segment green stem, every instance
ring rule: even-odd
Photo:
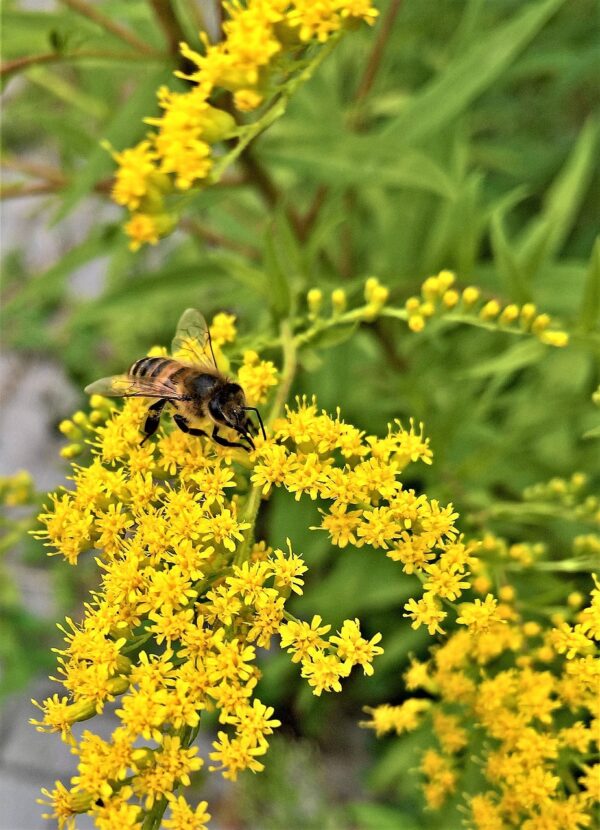
[[[291,323],[288,319],[281,321],[280,330],[280,339],[283,356],[283,365],[281,381],[278,387],[269,416],[267,420],[268,425],[272,426],[275,420],[280,416],[284,406],[287,401],[290,391],[297,369],[297,348],[298,350],[297,338],[293,338]]]
[[[275,420],[279,417],[288,397],[297,369],[297,351],[290,321],[286,319],[281,322],[280,331],[280,340],[283,353],[283,361],[282,376],[267,422],[271,427]],[[251,526],[248,530],[243,542],[238,549],[235,556],[235,564],[240,565],[248,559],[255,538],[254,531],[257,515],[260,508],[262,492],[260,486],[254,485],[250,491],[247,498],[243,517],[243,521],[249,522]]]
[[[162,798],[154,804],[152,809],[145,818],[142,825],[142,830],[157,830],[160,826],[162,818],[166,810],[167,804],[166,798]]]
[[[62,3],[81,15],[86,17],[98,25],[136,50],[145,55],[156,55],[155,50],[131,31],[104,14],[93,5],[83,0],[61,0]]]

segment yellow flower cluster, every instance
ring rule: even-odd
[[[101,578],[80,622],[68,619],[62,628],[66,644],[58,651],[57,679],[66,691],[37,704],[43,715],[33,722],[40,731],[59,732],[78,758],[77,770],[68,787],[60,782],[43,793],[60,827],[72,828],[76,813],[90,812],[99,828],[141,828],[145,818],[171,810],[164,827],[205,827],[206,803],[195,811],[172,792],[205,765],[234,781],[241,770],[261,771],[270,735],[281,724],[255,694],[258,678],[257,649],[269,649],[274,634],[300,667],[315,695],[339,689],[355,665],[371,675],[373,658],[382,653],[379,634],[364,639],[358,620],[346,620],[335,634],[316,615],[310,623],[295,618],[284,607],[291,594],[302,594],[306,565],[288,543],[286,551],[253,541],[254,523],[262,492],[267,495],[274,478],[293,493],[312,492],[311,469],[322,469],[327,455],[333,476],[327,486],[336,487],[332,456],[338,448],[354,467],[353,486],[366,495],[376,481],[389,494],[399,490],[394,473],[412,458],[430,455],[419,435],[399,431],[380,442],[373,437],[364,445],[360,431],[303,405],[278,421],[275,432],[266,442],[258,436],[255,453],[218,446],[163,424],[154,440],[139,444],[148,402],[129,397],[121,409],[94,395],[91,415],[78,415],[62,429],[93,450],[85,463],[73,466],[73,487],[58,493],[39,518],[44,528],[35,534],[73,565],[84,555],[95,556]],[[253,352],[246,352],[240,376],[254,402],[261,403],[276,380],[276,368]],[[110,707],[120,721],[108,740],[87,729],[76,738],[72,726]],[[204,712],[217,712],[219,729],[208,759],[201,758],[193,744]],[[218,314],[211,327],[216,348],[236,336],[233,318]],[[367,541],[376,531],[375,517],[366,512],[361,538]],[[313,433],[317,423],[323,435],[314,449],[304,436]],[[281,479],[275,465],[285,455],[288,473]],[[296,454],[286,450],[287,441],[295,442]],[[386,475],[384,459],[392,459],[390,472]]]
[[[146,243],[154,244],[174,227],[177,218],[164,201],[168,194],[207,183],[214,166],[213,144],[242,135],[240,128],[223,100],[224,91],[232,96],[231,110],[239,114],[254,110],[281,88],[282,80],[296,72],[307,47],[313,44],[323,44],[337,33],[361,20],[372,24],[377,14],[369,0],[268,0],[229,1],[223,4],[227,17],[223,25],[223,40],[212,45],[205,34],[201,35],[203,52],[199,53],[185,43],[181,43],[181,54],[198,69],[189,75],[176,73],[192,85],[188,92],[175,92],[161,86],[158,92],[158,101],[163,113],[158,117],[145,119],[155,129],[135,147],[113,153],[118,169],[112,195],[115,202],[131,210],[131,218],[125,227],[134,250]]]
[[[493,323],[498,329],[508,331],[529,332],[546,344],[557,347],[565,347],[569,341],[568,333],[550,328],[553,322],[547,313],[538,313],[535,304],[527,303],[522,306],[511,304],[502,306],[500,302],[494,299],[484,302],[479,288],[472,286],[467,287],[460,293],[454,286],[456,277],[452,272],[445,270],[434,276],[429,277],[422,283],[420,296],[412,296],[406,300],[405,309],[408,315],[408,326],[414,332],[422,331],[429,319],[442,316],[459,321],[466,317],[478,319],[482,323]]]
[[[21,470],[10,476],[0,476],[0,504],[10,508],[23,505],[29,504],[33,498],[34,492],[34,484],[30,473],[24,470]]]
[[[409,463],[420,461],[430,465],[432,457],[428,439],[424,438],[422,423],[417,431],[412,420],[407,430],[398,422],[388,428],[388,434],[383,438],[367,435],[351,425],[318,410],[316,401],[302,398],[295,411],[288,410],[288,417],[273,425],[277,443],[259,448],[252,479],[266,497],[273,487],[284,486],[298,499],[303,495],[329,502],[328,510],[322,512],[321,529],[327,532],[333,545],[343,548],[350,544],[384,550],[388,557],[402,564],[404,572],[419,575],[425,589],[422,598],[409,600],[404,607],[414,629],[426,624],[430,634],[443,631],[440,625],[446,615],[441,602],[457,599],[469,585],[468,576],[476,543],[467,543],[459,535],[454,523],[458,516],[451,504],[445,505],[403,486],[399,476]]]
[[[402,728],[415,729],[424,722],[431,726],[440,748],[425,751],[419,768],[425,779],[424,792],[429,807],[439,810],[459,787],[462,776],[473,777],[474,763],[484,776],[483,791],[466,797],[468,808],[467,826],[476,830],[579,830],[593,827],[600,794],[600,765],[593,760],[600,740],[600,648],[600,583],[596,578],[589,604],[581,610],[571,609],[572,619],[558,619],[551,630],[521,614],[516,593],[509,585],[500,591],[500,602],[490,594],[486,599],[460,605],[458,623],[467,626],[450,635],[442,645],[434,648],[428,662],[413,662],[405,675],[406,687],[431,696],[410,698],[400,707],[381,706],[369,711],[373,719],[367,725],[379,734],[398,729],[393,710],[400,709]],[[570,600],[571,607],[580,605],[580,597]]]

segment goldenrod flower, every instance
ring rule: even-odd
[[[285,91],[287,82],[297,75],[301,61],[298,47],[315,42],[323,44],[343,29],[362,21],[372,24],[378,13],[369,0],[249,0],[245,3],[224,2],[223,40],[212,45],[202,33],[202,54],[183,42],[180,46],[183,57],[196,68],[189,75],[177,74],[192,84],[187,92],[175,92],[162,85],[156,93],[162,115],[144,119],[153,129],[136,147],[117,152],[110,150],[118,166],[112,194],[115,201],[132,211],[132,218],[124,225],[134,251],[144,244],[156,244],[158,239],[171,231],[176,220],[165,212],[165,196],[209,182],[215,161],[213,144],[231,138],[240,138],[244,129],[232,114],[221,107],[223,90],[233,93],[233,105],[238,114],[254,111],[269,97]]]

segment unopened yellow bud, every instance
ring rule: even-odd
[[[480,312],[481,319],[486,320],[490,320],[495,319],[498,315],[500,311],[501,307],[497,300],[489,300],[483,307]]]
[[[459,300],[459,293],[455,289],[452,289],[445,291],[442,297],[442,302],[445,307],[449,309],[454,308],[457,304]]]
[[[83,452],[83,448],[81,444],[71,444],[60,449],[60,456],[66,459],[71,459],[76,457]]]
[[[581,607],[584,601],[583,595],[579,592],[571,592],[567,598],[567,602],[569,606],[574,609],[577,609]]]
[[[442,288],[437,277],[433,276],[426,279],[421,286],[421,290],[423,297],[427,300],[433,300],[437,298],[441,292]]]
[[[545,313],[536,316],[533,322],[531,327],[532,331],[536,334],[540,334],[547,329],[550,324],[551,320],[550,316]]]
[[[446,290],[454,284],[455,280],[455,274],[448,270],[442,270],[438,275],[438,280],[441,286],[442,290]]]
[[[408,298],[405,303],[405,307],[409,314],[418,311],[420,307],[421,303],[420,298],[412,296]]]
[[[59,431],[65,436],[70,437],[76,432],[80,436],[80,431],[76,429],[76,428],[71,420],[64,420],[60,422],[58,427]]]
[[[368,303],[372,301],[373,293],[380,284],[377,277],[369,277],[365,282],[364,295],[365,301]]]
[[[515,597],[515,590],[513,586],[509,585],[503,585],[499,590],[498,595],[501,600],[505,602],[511,602]]]
[[[307,296],[307,302],[310,314],[316,316],[319,312],[322,306],[323,298],[323,292],[317,288],[313,288],[308,291]]]
[[[425,325],[425,319],[419,314],[414,314],[409,317],[408,321],[408,326],[410,330],[416,333],[420,332],[424,329]]]
[[[435,312],[435,305],[431,302],[427,301],[427,302],[422,303],[419,310],[421,315],[426,318],[433,316]]]
[[[583,488],[587,484],[588,478],[586,474],[582,472],[574,472],[571,477],[571,483],[574,489],[578,490]]]
[[[107,408],[109,405],[108,399],[98,394],[93,394],[90,399],[90,404],[93,409]]]
[[[97,411],[92,411],[89,419],[91,424],[95,426],[102,423],[105,419],[105,415],[101,412]]]
[[[553,661],[555,656],[554,651],[550,645],[545,645],[536,650],[535,655],[535,659],[540,662],[549,663]]]
[[[369,278],[365,285],[365,297],[367,300],[367,306],[365,310],[365,320],[370,321],[374,320],[378,315],[389,296],[389,289],[378,282],[377,278]]]
[[[249,112],[255,110],[262,102],[264,96],[255,90],[249,89],[242,89],[234,93],[234,105],[240,112]]]
[[[508,325],[514,322],[518,319],[520,311],[519,307],[515,304],[508,304],[503,310],[500,316],[500,324]]]
[[[76,411],[72,417],[72,421],[79,426],[87,425],[88,419],[86,414],[82,411]]]
[[[537,310],[535,304],[531,303],[527,303],[522,306],[521,311],[521,322],[525,325],[529,325],[535,316]]]
[[[491,580],[487,576],[483,575],[479,575],[473,580],[472,585],[473,589],[477,594],[481,595],[485,595],[491,590],[492,586]]]
[[[541,342],[548,345],[560,348],[566,347],[569,342],[569,333],[562,331],[544,331],[538,336]]]
[[[528,637],[534,637],[539,635],[541,630],[541,626],[537,622],[533,621],[526,621],[523,626],[523,633]]]
[[[386,286],[378,285],[373,292],[371,301],[377,305],[382,306],[386,303],[389,297],[389,290]]]
[[[469,307],[475,304],[479,300],[480,296],[480,291],[477,287],[469,286],[463,290],[462,295],[462,300],[465,307]]]
[[[335,313],[341,313],[346,309],[347,305],[347,297],[346,293],[344,289],[339,288],[334,290],[331,294],[331,301],[333,309]]]

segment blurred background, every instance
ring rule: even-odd
[[[300,306],[308,288],[343,289],[358,298],[366,276],[375,275],[391,289],[391,301],[400,306],[428,276],[445,267],[455,271],[460,288],[472,283],[502,302],[533,302],[572,334],[568,349],[551,349],[535,339],[440,323],[414,335],[398,321],[382,320],[342,343],[331,340],[304,352],[294,394],[306,393],[369,433],[382,433],[392,418],[423,420],[434,452],[434,464],[405,483],[456,507],[470,536],[491,529],[510,541],[541,541],[559,559],[573,531],[561,518],[521,519],[496,507],[519,502],[524,487],[583,471],[592,494],[598,485],[597,445],[582,437],[599,421],[590,397],[598,385],[600,252],[594,242],[600,213],[598,4],[593,0],[469,0],[400,0],[379,3],[378,24],[352,33],[294,98],[285,116],[255,142],[243,162],[220,184],[194,196],[177,231],[158,245],[132,253],[122,230],[124,212],[109,201],[114,164],[101,139],[120,149],[136,144],[145,134],[144,116],[156,115],[155,92],[162,82],[176,89],[177,44],[153,2],[5,2],[3,11],[2,302],[0,474],[12,480],[3,479],[5,510],[0,564],[1,640],[0,802],[15,805],[0,815],[0,828],[30,830],[43,826],[35,800],[38,788],[72,771],[70,755],[57,738],[38,735],[27,724],[30,697],[49,694],[56,620],[77,611],[96,578],[94,567],[69,568],[26,534],[49,491],[66,482],[59,422],[86,405],[82,387],[96,378],[121,371],[154,344],[168,344],[182,309],[196,306],[208,317],[221,309],[236,313],[242,342],[268,334],[272,323],[264,306],[273,233],[294,235],[294,277]],[[353,677],[342,694],[315,699],[284,653],[266,658],[260,696],[285,723],[269,752],[266,772],[207,793],[217,828],[281,830],[285,828],[459,828],[458,803],[441,816],[424,811],[413,760],[426,739],[419,735],[379,740],[357,727],[364,706],[404,700],[402,675],[411,654],[424,656],[431,638],[408,627],[401,609],[415,586],[394,562],[355,549],[331,550],[327,538],[308,529],[318,522],[318,502],[298,502],[278,490],[260,514],[260,533],[278,546],[288,535],[311,569],[305,593],[291,610],[306,619],[317,612],[336,628],[345,617],[361,616],[368,636],[381,630],[385,648],[373,678]],[[195,47],[201,25],[214,35],[215,9],[211,3],[173,1],[168,6],[182,36]],[[146,54],[93,18],[90,6],[147,44]],[[272,189],[251,172],[266,169]],[[578,587],[578,575],[565,576],[570,587]],[[556,590],[537,578],[537,590]]]

